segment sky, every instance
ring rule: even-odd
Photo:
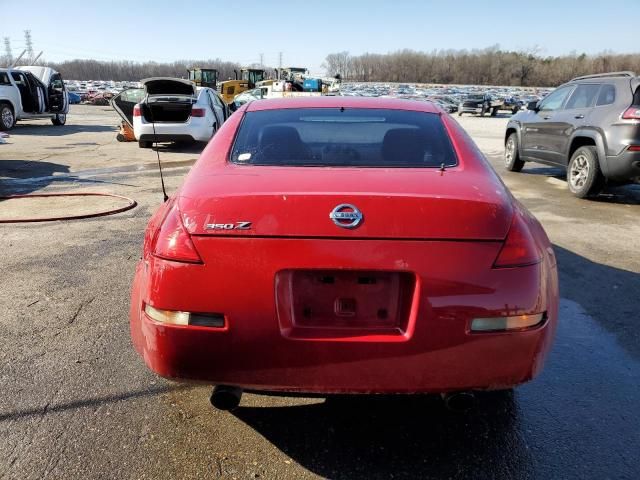
[[[217,58],[247,64],[259,62],[262,53],[265,66],[278,66],[279,51],[283,56],[283,66],[306,66],[314,73],[323,73],[321,66],[327,53],[347,51],[354,55],[365,53],[385,53],[406,48],[422,51],[438,49],[480,49],[498,44],[504,50],[527,50],[535,48],[542,55],[556,56],[573,52],[592,54],[607,50],[621,53],[640,52],[633,23],[640,17],[640,0],[611,0],[607,2],[591,0],[515,1],[511,7],[507,1],[429,0],[326,0],[302,2],[281,0],[239,1],[200,0],[91,2],[85,0],[31,1],[0,0],[0,54],[4,54],[4,37],[10,37],[14,57],[25,47],[24,30],[31,30],[35,53],[44,51],[43,57],[52,62],[84,57],[102,60],[164,61]]]

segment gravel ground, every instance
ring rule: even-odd
[[[130,284],[147,219],[162,201],[153,151],[115,141],[117,115],[107,107],[73,106],[66,127],[55,127],[44,121],[19,123],[0,150],[0,194],[72,191],[108,192],[135,198],[139,207],[117,215],[76,221],[0,226],[1,267],[0,285],[0,479],[175,478],[337,478],[637,478],[640,468],[640,388],[640,341],[637,327],[640,284],[640,186],[630,186],[610,191],[596,201],[583,201],[570,197],[561,170],[532,163],[520,174],[507,173],[500,167],[505,118],[458,117],[514,193],[542,221],[557,250],[561,284],[561,322],[556,343],[543,375],[505,399],[483,395],[475,411],[464,415],[448,413],[435,398],[363,398],[305,399],[244,395],[241,408],[232,414],[213,411],[208,402],[209,387],[171,383],[150,373],[130,345],[127,316]],[[196,159],[202,146],[187,149],[161,148],[168,189],[173,192]]]

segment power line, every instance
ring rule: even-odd
[[[25,43],[28,56],[29,54],[29,58],[30,62],[33,59],[34,55],[33,44],[32,42],[31,31],[27,29],[27,30],[24,31]]]
[[[4,43],[6,60],[10,66],[13,59],[13,57],[11,47],[10,38],[8,37],[4,37]]]

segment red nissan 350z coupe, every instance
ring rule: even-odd
[[[216,384],[211,401],[220,408],[236,407],[243,390],[312,393],[436,393],[507,389],[532,379],[540,370],[553,339],[558,317],[558,285],[555,255],[539,222],[513,197],[467,134],[450,116],[431,103],[389,99],[320,97],[255,101],[239,109],[214,136],[180,188],[151,218],[145,235],[143,255],[135,273],[130,314],[132,342],[152,370],[165,377]]]

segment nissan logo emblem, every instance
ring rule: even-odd
[[[363,221],[363,214],[354,205],[348,204],[340,204],[333,209],[329,215],[330,219],[339,227],[348,229],[357,227]]]

